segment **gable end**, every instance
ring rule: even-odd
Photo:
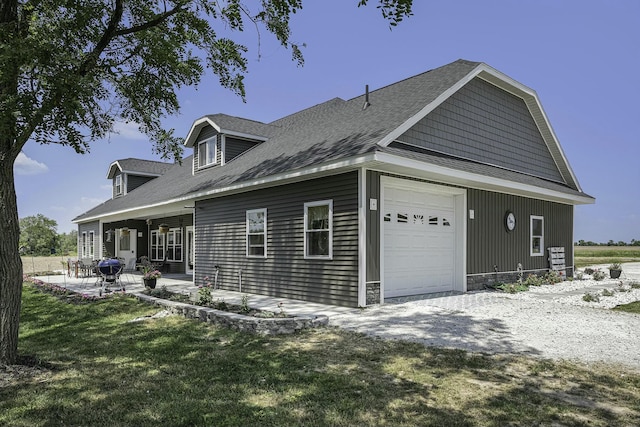
[[[401,143],[519,172],[557,182],[565,182],[526,104],[522,99],[479,78],[474,78],[397,139]]]

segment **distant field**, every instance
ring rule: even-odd
[[[574,246],[575,262],[576,267],[583,267],[598,264],[609,264],[613,262],[640,262],[640,246]],[[61,262],[66,262],[67,257],[53,256],[55,257],[36,257],[22,256],[23,269],[26,274],[31,274],[34,272],[42,272],[60,270],[63,268]],[[75,259],[75,255],[70,257]]]
[[[640,246],[574,246],[575,266],[580,267],[597,264],[609,264],[613,262],[640,262]]]
[[[24,274],[29,274],[54,271],[63,269],[62,261],[66,263],[67,257],[54,256],[44,257],[40,257],[22,256],[23,270]],[[73,256],[71,258],[76,259]]]

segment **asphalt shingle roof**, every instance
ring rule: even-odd
[[[138,173],[148,175],[161,175],[173,167],[173,163],[168,163],[148,160],[133,158],[127,158],[114,161],[111,165],[108,176],[108,178],[112,178],[115,173],[115,165],[118,164],[123,172]]]
[[[282,118],[267,124],[222,114],[206,116],[222,128],[269,138],[221,167],[215,167],[194,176],[192,172],[192,156],[183,159],[182,165],[175,164],[160,177],[152,180],[122,197],[107,201],[74,219],[79,220],[131,208],[146,206],[172,199],[184,197],[210,189],[219,188],[252,180],[368,153],[386,152],[439,164],[451,168],[465,170],[471,169],[480,174],[491,176],[498,174],[511,180],[533,182],[530,176],[470,162],[390,147],[381,147],[378,142],[419,112],[427,105],[474,70],[481,63],[461,60],[372,91],[369,95],[370,105],[364,110],[365,94],[346,101],[336,98]],[[535,179],[536,184],[544,188],[549,185],[568,194],[583,194],[562,185]]]

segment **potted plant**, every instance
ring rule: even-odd
[[[156,267],[152,264],[147,256],[143,256],[140,258],[141,264],[141,270],[143,274],[143,281],[146,287],[151,289],[155,289],[157,280],[161,277],[161,272],[155,268]]]
[[[621,264],[618,262],[613,262],[609,267],[610,276],[612,279],[616,279],[620,277],[622,271]]]
[[[151,289],[155,289],[157,280],[161,277],[161,272],[158,270],[153,269],[155,270],[149,270],[143,273],[143,279],[145,286]]]

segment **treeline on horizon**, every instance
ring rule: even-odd
[[[574,244],[577,246],[640,246],[640,240],[635,239],[631,239],[630,243],[622,241],[614,242],[616,241],[610,240],[605,243],[601,243],[590,241],[580,240]]]

